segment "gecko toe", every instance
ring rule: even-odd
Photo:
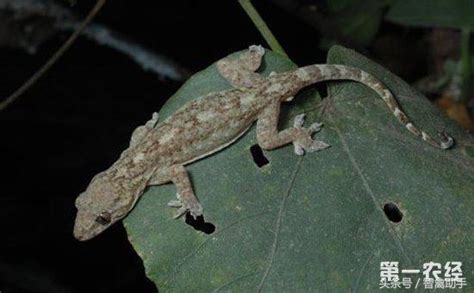
[[[203,209],[199,202],[184,202],[184,203],[180,200],[171,200],[168,204],[169,207],[178,208],[173,217],[175,219],[179,218],[185,214],[185,213],[189,212],[193,217],[195,219],[203,214]]]
[[[438,135],[441,137],[442,141],[440,144],[440,147],[443,149],[447,149],[451,148],[454,144],[454,139],[445,132],[440,132]]]
[[[296,116],[295,115],[294,121],[294,125],[292,125],[296,128],[302,128],[303,124],[304,124],[305,114],[303,113],[304,114],[300,114]]]
[[[323,125],[323,123],[313,123],[308,129],[311,134],[315,133],[321,130],[321,129]]]
[[[201,216],[203,214],[203,210],[201,205],[199,203],[195,203],[195,204],[188,208],[188,210],[195,219],[197,218],[195,217]]]
[[[313,141],[311,145],[307,150],[307,151],[312,152],[314,152],[325,149],[329,147],[330,147],[330,145],[322,141],[314,140]]]
[[[178,200],[172,200],[170,201],[166,204],[170,207],[174,207],[178,208],[182,206],[182,203]]]
[[[303,142],[293,142],[294,146],[294,150],[295,154],[301,156],[305,154],[305,152],[316,152],[327,148],[331,146],[330,145],[322,141],[316,140],[307,140]]]
[[[183,207],[180,207],[175,213],[173,217],[175,219],[177,219],[183,216],[187,211],[187,209]]]
[[[304,153],[304,148],[300,145],[296,143],[294,143],[294,151],[296,155],[300,156],[304,155],[305,151]]]

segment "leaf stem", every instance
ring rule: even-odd
[[[270,46],[271,50],[284,56],[288,58],[288,56],[283,48],[277,40],[267,25],[261,17],[251,2],[251,0],[239,0],[239,3],[252,21],[269,46]]]

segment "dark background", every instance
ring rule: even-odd
[[[36,84],[16,102],[0,113],[0,162],[2,169],[0,200],[0,289],[2,293],[17,292],[155,292],[156,288],[145,276],[141,261],[129,243],[123,225],[117,224],[93,240],[81,243],[73,238],[72,231],[75,214],[74,200],[86,187],[93,175],[107,168],[128,145],[131,132],[146,121],[179,87],[182,83],[159,78],[153,73],[145,72],[126,56],[81,37],[61,60]],[[189,0],[159,1],[130,1],[114,0],[108,2],[95,20],[153,51],[170,58],[192,73],[202,69],[221,57],[254,44],[267,45],[236,1],[211,1]],[[253,1],[293,61],[300,65],[325,62],[325,52],[318,45],[321,34],[297,16],[268,1]],[[0,97],[6,97],[46,61],[67,37],[67,33],[56,33],[45,41],[33,56],[17,48],[0,48]],[[407,47],[413,48],[409,57],[417,61],[415,66],[407,59],[404,66],[384,64],[411,82],[426,73],[424,53],[414,41],[423,34],[423,30],[409,29],[384,22],[380,34],[389,35],[399,41],[397,47],[384,46],[381,42],[357,50],[379,62],[387,56],[396,55]],[[79,16],[85,15],[95,1],[80,1],[71,9]],[[299,1],[303,5],[317,5],[324,10],[323,1],[308,1]]]

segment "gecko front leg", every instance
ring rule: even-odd
[[[263,77],[259,74],[255,72],[260,66],[262,61],[262,58],[265,52],[264,47],[253,45],[237,59],[224,58],[218,61],[216,65],[219,72],[230,84],[236,88],[244,89],[251,87],[257,83],[262,81]]]
[[[160,185],[171,181],[177,187],[177,199],[169,202],[167,206],[178,208],[177,212],[175,213],[174,218],[178,218],[188,212],[195,218],[198,216],[202,215],[203,209],[194,193],[187,171],[183,165],[174,165],[163,170],[157,170],[153,177],[149,180],[148,185]]]
[[[258,144],[264,149],[271,150],[290,143],[294,143],[295,154],[299,155],[303,155],[305,151],[310,152],[319,151],[330,146],[324,142],[312,139],[312,134],[320,130],[322,123],[314,123],[309,128],[305,128],[302,126],[304,121],[304,113],[295,117],[294,126],[279,132],[277,128],[280,109],[280,101],[276,100],[267,107],[263,111],[258,118],[256,131]]]
[[[146,134],[155,127],[157,123],[159,118],[159,114],[155,111],[152,115],[152,118],[143,125],[136,128],[131,135],[130,146],[134,146],[135,145],[140,141],[141,141]]]

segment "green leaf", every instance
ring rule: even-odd
[[[398,23],[415,26],[442,27],[456,28],[458,29],[465,28],[474,29],[474,1],[470,0],[398,0],[391,8],[386,16],[388,20]]]
[[[270,163],[260,168],[254,163],[249,148],[256,144],[255,127],[231,146],[218,153],[187,166],[196,192],[204,208],[205,220],[216,226],[215,232],[209,235],[195,230],[181,220],[172,219],[174,210],[166,206],[167,202],[175,197],[175,187],[171,184],[149,188],[132,212],[124,221],[131,243],[143,260],[147,275],[162,291],[208,291],[213,290],[254,291],[260,288],[266,291],[352,291],[370,292],[378,289],[381,261],[400,261],[400,268],[421,269],[424,262],[463,261],[464,277],[472,281],[472,257],[474,200],[473,159],[469,151],[474,144],[472,138],[436,110],[429,101],[415,92],[403,81],[359,54],[341,47],[334,47],[329,51],[328,63],[345,64],[361,68],[375,75],[391,89],[414,122],[431,134],[437,129],[450,131],[459,144],[452,150],[444,151],[435,149],[411,134],[396,120],[379,97],[365,86],[355,82],[332,82],[329,88],[330,97],[321,101],[316,93],[309,91],[295,98],[296,103],[284,109],[282,128],[291,124],[296,113],[307,112],[307,124],[322,120],[326,125],[315,137],[333,145],[329,149],[299,157],[294,154],[292,145],[264,153]],[[192,77],[161,110],[165,117],[188,101],[205,93],[230,87],[219,75],[213,65]],[[295,65],[281,56],[268,52],[265,57],[264,74],[292,69]],[[386,203],[395,203],[404,215],[399,223],[390,222],[382,209]]]
[[[348,41],[353,44],[362,47],[368,46],[374,39],[379,29],[385,8],[390,5],[393,0],[328,0],[328,5],[329,13],[327,19],[328,31],[321,31],[327,38],[322,40],[322,47],[328,44],[337,43],[336,39]]]
[[[327,3],[328,10],[332,11],[333,12],[338,12],[343,10],[349,6],[353,3],[353,0],[328,0]]]

